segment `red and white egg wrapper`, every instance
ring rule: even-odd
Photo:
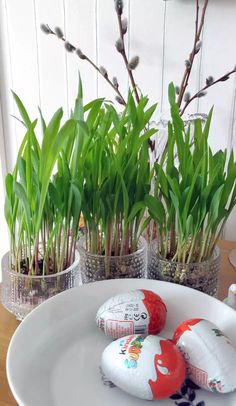
[[[192,319],[184,322],[177,328],[174,334],[173,340],[182,353],[186,361],[187,367],[187,374],[191,380],[204,389],[214,392],[227,393],[236,389],[236,350],[231,341],[219,330],[217,326],[207,320],[201,319]]]
[[[170,396],[178,390],[182,384],[184,380],[186,372],[186,367],[184,359],[177,347],[171,341],[161,337],[150,335],[146,337],[135,335],[131,335],[114,341],[106,347],[102,355],[101,363],[101,367],[107,379],[108,379],[121,389],[132,395],[142,399],[151,400],[162,399]]]
[[[153,334],[158,334],[163,328],[165,324],[167,311],[165,305],[160,296],[149,290],[140,289],[138,290],[132,291],[125,293],[119,294],[107,300],[98,310],[96,318],[96,322],[99,328],[103,330],[105,334],[114,338],[118,338],[132,334],[140,334],[144,335]]]

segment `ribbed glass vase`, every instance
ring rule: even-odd
[[[147,241],[141,236],[138,243],[138,250],[128,255],[118,256],[111,256],[99,255],[91,253],[85,249],[85,239],[81,238],[77,246],[80,254],[80,266],[82,283],[88,283],[107,279],[126,278],[145,278],[147,274]]]
[[[47,299],[63,291],[76,286],[79,285],[79,265],[80,259],[77,251],[75,260],[71,266],[65,270],[61,272],[49,275],[35,276],[22,274],[11,269],[9,252],[2,257],[2,278],[1,301],[5,308],[15,315],[18,320],[22,320],[36,307]]]
[[[158,240],[153,240],[150,244],[149,250],[148,271],[148,278],[153,279],[176,283],[201,291],[212,296],[216,296],[218,291],[218,281],[220,266],[220,251],[218,247],[216,247],[211,258],[207,261],[187,264],[175,262],[162,258],[158,253]]]

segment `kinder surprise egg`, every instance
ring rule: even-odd
[[[99,309],[97,313],[96,320],[98,327],[102,329],[106,335],[116,338],[122,337],[131,334],[140,334],[144,335],[153,334],[158,334],[163,328],[165,324],[167,311],[164,303],[160,297],[152,291],[142,289],[140,290],[136,290],[125,293],[119,294],[107,300]]]
[[[106,347],[102,354],[101,365],[103,371],[106,377],[118,387],[132,395],[142,399],[151,400],[161,399],[170,396],[178,390],[183,382],[185,377],[186,368],[184,359],[177,347],[169,340],[156,336],[150,335],[145,338],[138,335],[131,335],[114,341]]]
[[[187,363],[187,373],[193,382],[203,388],[213,392],[227,393],[233,391],[236,387],[236,350],[229,339],[211,322],[203,319],[193,319],[184,322],[177,328],[174,334],[173,341],[181,351]]]

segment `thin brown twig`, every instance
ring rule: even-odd
[[[198,43],[199,43],[202,32],[202,31],[204,24],[206,11],[208,4],[209,0],[205,0],[202,10],[201,19],[199,25],[199,0],[196,0],[196,11],[195,28],[194,43],[192,51],[189,56],[188,63],[187,65],[186,63],[186,68],[184,73],[180,88],[178,100],[177,102],[179,107],[181,107],[181,106],[186,89],[188,85],[189,79],[191,74],[194,61],[195,57],[198,53],[199,49],[196,48]]]
[[[92,67],[98,71],[101,76],[105,79],[117,94],[120,100],[121,104],[126,105],[126,102],[124,98],[118,88],[118,86],[115,86],[109,78],[108,74],[105,75],[101,73],[100,69],[99,68],[88,56],[83,53],[83,58],[80,58],[86,60]],[[46,25],[48,29],[48,34],[51,34],[56,36],[61,40],[64,42],[66,42],[70,48],[71,52],[77,51],[76,50],[77,48],[72,44],[68,41],[66,39],[64,36],[60,38],[56,34],[48,25]]]
[[[122,19],[121,14],[120,14],[117,12],[118,23],[119,27],[120,37],[123,46],[121,50],[118,51],[121,53],[121,54],[125,63],[126,68],[128,72],[128,73],[135,96],[137,103],[141,102],[140,101],[139,95],[137,89],[133,75],[132,71],[129,67],[129,64],[125,48],[124,35],[124,33],[122,27]],[[155,141],[153,141],[150,139],[148,139],[148,143],[149,147],[152,152],[155,150]]]
[[[230,76],[231,75],[236,72],[236,66],[234,69],[227,73],[222,76],[216,80],[211,83],[207,84],[200,90],[187,101],[186,102],[183,109],[182,108],[181,115],[183,115],[186,109],[191,102],[195,99],[199,97],[200,97],[201,93],[206,91],[207,89],[220,82],[228,80]]]
[[[124,37],[124,35],[122,27],[122,22],[121,15],[117,13],[118,23],[119,27],[120,37],[123,43],[123,48],[120,52],[124,60],[126,68],[128,72],[129,77],[132,85],[137,103],[139,103],[140,100],[135,82],[132,71],[129,67],[129,64],[125,48]]]
[[[110,85],[118,95],[116,99],[121,104],[125,106],[127,104],[125,100],[120,92],[118,88],[118,84],[114,84],[109,78],[107,73],[105,69],[99,69],[95,63],[86,55],[82,51],[78,49],[72,44],[68,41],[67,41],[62,32],[60,28],[55,28],[55,32],[46,24],[41,24],[41,30],[47,34],[51,34],[56,36],[65,43],[65,46],[68,51],[73,52],[77,51],[77,55],[82,59],[87,60],[90,64],[90,65],[94,67]],[[123,47],[122,54],[126,67],[127,68],[137,103],[141,102],[140,101],[133,75],[129,65],[128,59],[126,54],[125,47]],[[122,27],[122,22],[121,17],[118,13],[118,18],[120,34],[122,43],[124,44],[124,33]],[[152,152],[155,147],[155,142],[150,139],[147,141]],[[59,36],[58,34],[59,31]]]
[[[199,4],[198,0],[196,0],[196,11],[195,30],[194,43],[192,52],[190,54],[188,61],[190,65],[191,66],[186,66],[186,67],[181,84],[179,93],[178,102],[179,108],[181,105],[182,101],[187,85],[188,81],[191,71],[193,64],[195,52],[195,50],[197,42],[198,27],[199,11]]]
[[[85,55],[85,60],[87,60],[101,75],[112,87],[113,89],[117,94],[120,98],[124,107],[127,104],[125,100],[119,90],[118,87],[115,86],[109,78],[109,76],[107,75],[103,75],[100,71],[100,70],[96,65],[90,58]]]

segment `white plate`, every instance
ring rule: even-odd
[[[10,386],[15,397],[20,406],[131,406],[147,405],[147,402],[132,397],[118,389],[104,385],[99,369],[100,356],[104,348],[110,341],[95,325],[95,317],[98,307],[112,295],[138,288],[149,289],[161,295],[167,305],[168,311],[167,323],[162,336],[171,337],[174,329],[182,321],[189,318],[206,318],[215,323],[229,336],[236,346],[236,312],[221,302],[197,291],[177,285],[163,282],[150,280],[127,279],[98,282],[69,290],[58,295],[47,301],[34,310],[22,323],[17,329],[10,343],[7,358],[7,373]],[[236,406],[236,392],[226,395],[219,395],[196,389],[194,402],[188,403],[187,399],[156,401],[156,404],[174,406],[178,404],[182,406]]]

